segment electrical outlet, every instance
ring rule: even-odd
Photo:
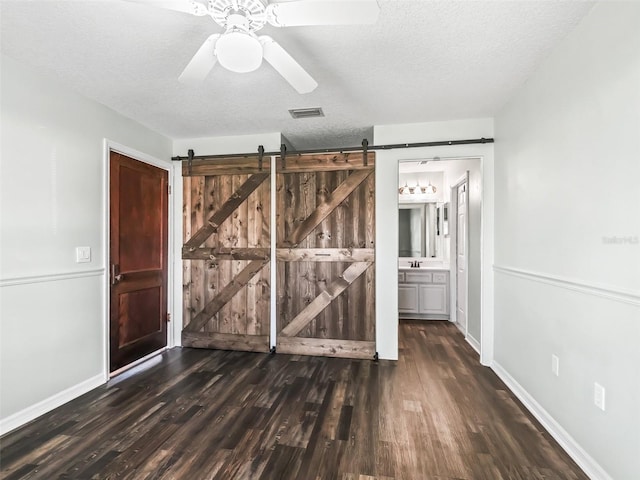
[[[91,248],[87,246],[83,246],[85,247],[76,247],[76,262],[79,263],[87,263],[91,262]]]
[[[552,354],[551,359],[551,366],[552,372],[555,376],[559,376],[559,359],[558,355]]]
[[[605,412],[605,388],[601,385],[596,382],[594,384],[594,404],[599,408]]]

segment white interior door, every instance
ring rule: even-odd
[[[468,301],[467,286],[467,267],[468,233],[467,228],[468,192],[467,183],[466,181],[458,185],[457,192],[457,214],[456,257],[456,320],[460,328],[466,336],[467,332],[467,305]]]

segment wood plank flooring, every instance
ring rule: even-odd
[[[122,376],[0,439],[0,479],[201,479],[400,480],[588,480],[585,476],[488,368],[480,366],[476,355],[449,322],[401,322],[399,362],[389,362],[188,349],[175,349],[164,354],[157,364],[141,372]]]

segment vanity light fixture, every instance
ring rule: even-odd
[[[431,184],[430,181],[426,187],[422,187],[422,193],[425,194],[435,194],[437,189],[436,188],[436,187]]]
[[[432,185],[429,180],[428,186],[420,186],[419,182],[417,182],[416,186],[408,186],[407,182],[404,183],[406,184],[398,189],[400,195],[410,195],[431,194],[435,194],[436,190],[436,187]]]

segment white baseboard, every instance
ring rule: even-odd
[[[0,420],[0,435],[3,435],[70,401],[105,383],[106,382],[105,375],[101,373],[35,404],[20,411],[6,418]]]
[[[468,334],[467,335],[465,339],[470,346],[480,355],[480,342],[477,340],[472,336]]]
[[[493,361],[491,368],[528,410],[542,425],[547,431],[560,445],[566,452],[582,469],[591,480],[613,480],[611,476],[596,462],[546,410],[497,362]]]

